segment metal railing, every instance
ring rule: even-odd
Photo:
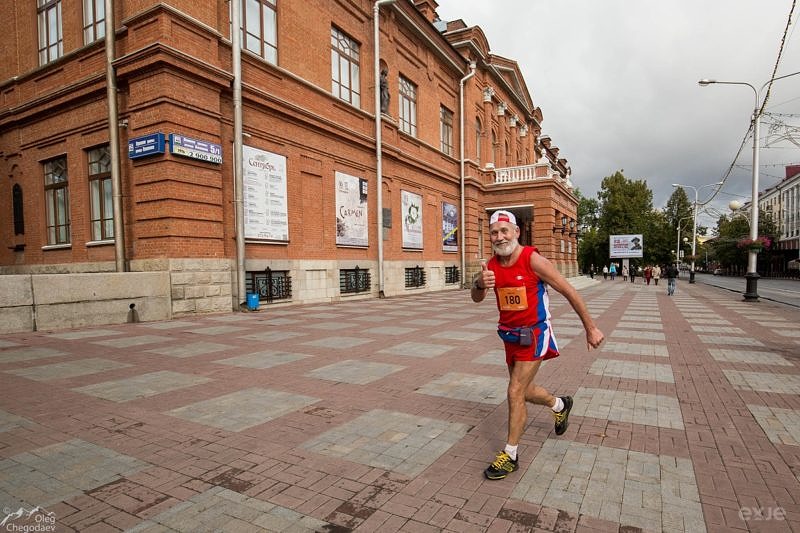
[[[340,289],[341,294],[359,293],[364,292],[369,292],[371,288],[371,276],[368,269],[360,269],[357,265],[354,269],[340,269],[339,273]]]
[[[424,268],[419,266],[414,267],[405,269],[405,288],[413,288],[424,287],[426,283],[426,274]]]
[[[291,300],[292,296],[292,281],[288,271],[274,271],[269,268],[262,272],[251,271],[247,272],[247,292],[259,294],[259,301],[264,301],[270,303],[276,300]]]
[[[451,266],[445,268],[445,284],[455,284],[460,282],[460,272],[458,266]]]

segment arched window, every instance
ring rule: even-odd
[[[14,232],[15,235],[24,235],[24,225],[23,202],[23,197],[22,190],[19,184],[15,184],[12,189],[12,204],[13,210]]]

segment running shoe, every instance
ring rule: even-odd
[[[487,479],[494,480],[503,479],[510,473],[518,469],[518,462],[519,456],[516,460],[512,460],[510,456],[505,451],[501,451],[497,455],[495,460],[485,469],[484,474]]]
[[[556,435],[562,435],[568,429],[568,419],[570,411],[573,405],[573,401],[571,396],[565,396],[561,398],[564,404],[563,410],[557,413],[553,413],[555,421],[555,431]]]

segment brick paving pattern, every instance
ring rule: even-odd
[[[494,332],[497,314],[493,299],[474,305],[463,290],[382,300],[349,300],[341,303],[262,308],[258,312],[185,318],[173,321],[11,335],[0,337],[0,505],[7,513],[39,506],[56,518],[59,531],[362,531],[366,532],[669,531],[800,531],[800,310],[770,302],[744,303],[738,294],[680,279],[676,295],[668,298],[665,286],[598,281],[580,291],[607,338],[601,350],[587,351],[580,322],[560,295],[551,294],[554,327],[563,356],[543,364],[537,380],[556,394],[570,394],[576,399],[567,433],[557,438],[548,409],[530,405],[529,423],[520,446],[520,469],[502,481],[486,481],[481,473],[505,440],[507,410],[505,401],[507,376],[501,342]]]

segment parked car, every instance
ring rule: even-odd
[[[723,274],[723,270],[721,268],[717,268],[713,270],[713,275],[721,275]]]

